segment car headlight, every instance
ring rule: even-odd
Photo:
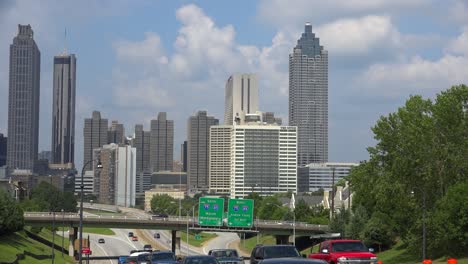
[[[348,259],[345,257],[339,257],[337,260],[340,262],[344,262]]]

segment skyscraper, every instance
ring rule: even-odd
[[[108,137],[108,144],[112,143],[121,144],[125,144],[125,129],[123,124],[119,124],[117,120],[113,120],[111,123],[111,125],[107,133]]]
[[[199,111],[195,116],[191,116],[188,121],[188,150],[187,154],[188,162],[188,181],[190,189],[207,191],[209,188],[209,172],[208,168],[209,162],[209,143],[210,127],[219,124],[219,120],[211,116],[208,116],[206,111]]]
[[[151,127],[150,150],[150,167],[153,172],[164,171],[168,171],[172,170],[173,164],[173,151],[174,129],[174,124],[173,120],[167,120],[167,116],[166,112],[158,113],[158,120],[151,120]]]
[[[5,136],[1,133],[0,134],[0,167],[6,165],[6,161],[7,147],[7,137],[3,137]]]
[[[39,116],[40,78],[40,52],[33,38],[33,31],[30,25],[18,25],[18,35],[14,37],[13,42],[10,46],[9,83],[8,125],[7,166],[11,169],[17,169],[32,170],[38,154]]]
[[[54,57],[53,93],[52,122],[52,158],[51,163],[63,164],[68,163],[74,163],[75,128],[75,105],[76,83],[76,58],[74,54],[68,55],[60,55]]]
[[[187,165],[188,161],[187,162],[188,158],[187,155],[188,150],[187,141],[185,141],[183,142],[185,143],[181,144],[181,152],[182,170],[183,172],[187,172],[188,164]]]
[[[257,76],[254,74],[232,74],[227,81],[225,87],[225,110],[224,125],[232,125],[238,120],[242,120],[246,114],[255,113],[258,109],[258,85]]]
[[[135,127],[135,133],[132,146],[136,149],[136,191],[137,195],[142,196],[144,195],[144,191],[151,189],[151,179],[150,156],[150,141],[151,135],[149,131],[143,131],[143,125],[137,124]]]
[[[84,164],[93,159],[93,150],[101,147],[107,143],[107,139],[108,119],[102,119],[99,111],[93,111],[92,118],[86,118],[84,124],[83,132],[84,138],[84,153],[83,164]],[[86,166],[85,170],[91,170],[92,168],[91,163]]]
[[[305,30],[293,51],[289,56],[289,126],[298,126],[298,165],[303,166],[315,162],[328,162],[328,52],[320,45],[319,40],[312,31],[312,27],[310,23],[306,23]]]

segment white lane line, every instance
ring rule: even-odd
[[[105,250],[104,249],[104,248],[99,245],[100,244],[95,242],[97,241],[94,241],[94,244],[100,248],[103,253],[104,251],[104,253],[108,258],[109,256]],[[111,260],[109,260],[111,264],[113,264],[113,261]]]

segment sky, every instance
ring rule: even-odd
[[[260,110],[273,111],[287,123],[288,111],[288,57],[304,29],[304,24],[309,21],[329,56],[329,160],[335,162],[357,162],[368,158],[367,147],[375,144],[371,128],[381,116],[396,111],[411,94],[432,98],[450,86],[468,82],[468,0],[258,0],[216,1],[84,0],[80,1],[64,0],[0,0],[0,133],[7,134],[9,45],[16,34],[18,24],[30,24],[34,31],[34,38],[41,52],[40,131],[39,150],[50,150],[51,132],[53,57],[65,51],[77,55],[76,142],[75,153],[77,168],[81,167],[83,156],[83,122],[97,109],[103,117],[124,123],[127,135],[132,135],[135,124],[143,124],[148,131],[151,119],[156,119],[158,112],[166,111],[175,124],[174,157],[180,158],[180,144],[187,138],[187,118],[200,110],[205,110],[223,123],[225,82],[232,73],[253,72],[259,75]]]

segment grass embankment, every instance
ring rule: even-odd
[[[275,237],[268,235],[261,235],[258,239],[258,244],[257,241],[257,236],[255,236],[245,240],[241,239],[240,243],[239,241],[239,246],[242,251],[250,253],[257,244],[269,245],[273,245],[277,243]]]
[[[113,231],[109,228],[104,228],[84,227],[83,230],[84,233],[96,234],[107,235],[115,235],[115,232]],[[62,228],[58,228],[58,233],[61,235]],[[65,233],[69,232],[68,231],[68,228],[65,228]],[[66,237],[68,236],[66,235],[65,235]]]
[[[397,244],[396,246],[391,249],[377,254],[379,259],[385,264],[416,264],[423,263],[418,255],[408,251],[406,248],[401,245]],[[431,261],[434,264],[438,264],[447,263],[446,257]],[[468,264],[468,258],[464,258],[462,259],[457,259],[457,264]]]
[[[0,237],[0,262],[9,262],[13,261],[18,253],[23,253],[25,250],[36,255],[52,255],[51,248],[28,237],[23,231]],[[60,251],[55,250],[55,263],[59,264],[64,263],[75,263],[72,258],[66,255],[65,254],[63,259]],[[51,259],[39,260],[29,256],[26,256],[24,260],[20,260],[20,263],[36,264],[40,264],[51,263]]]
[[[200,236],[200,240],[196,240],[195,237],[196,234],[192,232],[192,233],[189,234],[189,245],[198,247],[202,246],[205,242],[216,237],[218,236],[215,234],[202,232],[197,234]],[[182,241],[186,243],[186,232],[180,232],[180,237]]]

